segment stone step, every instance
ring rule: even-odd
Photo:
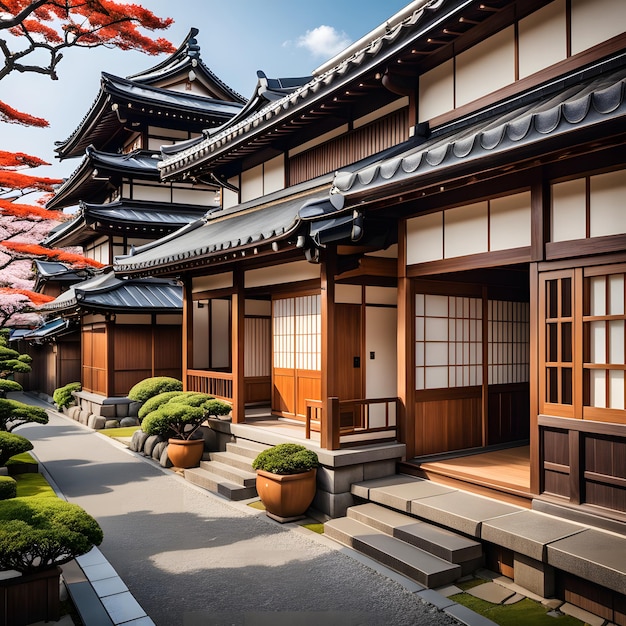
[[[209,461],[200,461],[200,468],[234,483],[244,487],[253,487],[256,483],[256,473],[250,470],[241,469],[230,464],[214,460]]]
[[[219,462],[225,465],[229,465],[236,468],[250,472],[255,472],[252,468],[252,459],[249,457],[234,453],[230,451],[224,452],[209,452],[207,460]]]
[[[348,508],[347,514],[349,518],[357,520],[382,532],[428,552],[449,562],[461,565],[463,575],[471,573],[483,565],[483,555],[482,546],[479,542],[436,526],[432,525],[396,511],[372,503],[368,503]]]
[[[462,574],[461,566],[448,562],[421,549],[386,534],[368,525],[348,517],[331,520],[325,523],[325,535],[366,555],[377,560],[384,565],[404,575],[429,588],[433,588],[449,584],[458,579]]]
[[[256,486],[243,486],[229,481],[223,477],[200,467],[198,468],[184,469],[185,479],[194,484],[207,490],[220,495],[230,500],[237,501],[252,498],[257,496]]]
[[[258,454],[271,446],[247,440],[238,440],[234,442],[228,442],[226,445],[226,451],[245,457],[249,458],[251,463],[255,459]]]

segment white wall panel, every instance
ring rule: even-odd
[[[590,177],[590,233],[591,237],[626,233],[626,171],[622,170]]]
[[[572,10],[572,24],[571,28],[572,54],[576,54],[624,32],[626,28],[626,2],[622,0],[571,0]]]
[[[578,179],[552,185],[551,235],[551,241],[555,242],[582,239],[586,237],[586,190],[585,179]]]
[[[488,250],[488,202],[482,202],[447,210],[444,215],[445,231],[444,254],[445,258],[450,258],[485,252]]]
[[[454,109],[454,61],[451,59],[445,62],[420,76],[419,81],[419,100],[418,121],[423,122]]]
[[[438,212],[410,219],[407,222],[407,265],[443,259],[443,212]]]
[[[490,203],[490,244],[489,249],[492,251],[509,249],[531,245],[531,201],[530,192],[523,193],[494,199]]]

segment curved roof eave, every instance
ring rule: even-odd
[[[379,160],[365,167],[354,170],[343,170],[336,173],[331,193],[356,204],[365,193],[373,200],[379,191],[404,184],[415,183],[419,178],[464,166],[475,160],[498,154],[503,159],[525,148],[564,138],[574,132],[592,129],[599,124],[626,118],[626,68],[622,65],[619,69],[583,80],[576,73],[570,77],[568,86],[548,96],[539,97],[533,102],[442,136],[436,137],[393,157]],[[540,93],[546,92],[543,86]],[[560,86],[564,79],[559,79]]]
[[[244,119],[237,117],[218,129],[202,142],[165,159],[161,165],[161,169],[163,177],[186,171],[215,158],[233,149],[242,141],[249,141],[251,137],[263,134],[266,128],[280,120],[297,114],[301,108],[311,106],[311,100],[333,92],[362,73],[383,62],[407,44],[407,40],[412,41],[425,35],[431,31],[428,25],[418,33],[417,29],[421,25],[423,15],[429,11],[433,13],[446,6],[444,0],[430,0],[418,7],[401,21],[357,51],[323,73],[316,75],[308,82],[278,100],[271,101]],[[462,6],[471,0],[455,2],[444,17],[460,10]]]

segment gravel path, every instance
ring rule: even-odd
[[[100,549],[156,626],[211,626],[215,625],[294,626],[340,625],[439,626],[458,624],[455,620],[426,603],[408,589],[348,555],[349,551],[330,540],[292,525],[282,526],[242,503],[231,503],[188,484],[184,480],[69,419],[52,413],[49,424],[20,426],[19,433],[33,441],[35,454],[68,500],[78,503],[99,521],[105,537]]]

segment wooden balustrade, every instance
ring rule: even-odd
[[[347,443],[346,438],[351,435],[365,435],[365,442],[369,439],[368,435],[374,435],[371,439],[375,439],[384,433],[388,433],[388,438],[397,436],[397,406],[398,398],[356,399],[339,401],[335,398],[329,399],[329,406],[333,407],[333,413],[330,417],[328,428],[331,435],[328,439],[334,443],[326,444],[322,440],[322,447],[333,449],[342,448],[342,437],[344,438],[343,445]],[[310,438],[312,422],[321,425],[323,414],[323,401],[306,399],[305,438]],[[372,418],[372,406],[384,406],[382,413]],[[351,424],[341,424],[342,416],[351,415]]]
[[[231,402],[233,401],[233,381],[232,373],[228,372],[224,372],[200,370],[188,370],[186,376],[186,390],[191,391],[205,393],[219,399]]]

